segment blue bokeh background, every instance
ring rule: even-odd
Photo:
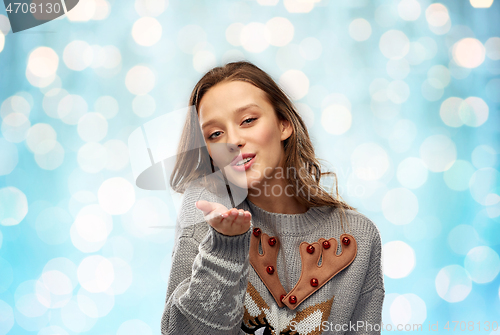
[[[161,115],[186,107],[191,89],[206,70],[229,61],[247,59],[264,69],[290,94],[305,120],[318,155],[338,174],[340,195],[381,229],[386,295],[383,313],[383,324],[423,324],[423,333],[438,322],[441,333],[447,321],[462,321],[468,332],[490,334],[500,318],[500,191],[499,187],[500,117],[500,2],[491,0],[450,1],[402,0],[387,1],[279,0],[206,1],[152,0],[81,0],[75,9],[53,21],[25,31],[12,34],[3,5],[0,12],[0,334],[158,334],[170,268],[176,209],[168,192],[143,190],[135,186],[128,149],[128,137],[133,130]]]

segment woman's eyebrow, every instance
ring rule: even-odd
[[[234,115],[235,114],[241,113],[250,108],[255,107],[259,107],[258,105],[254,103],[251,103],[244,106],[238,108],[233,111]],[[211,125],[212,124],[217,122],[217,120],[213,119],[210,120],[206,122],[202,125],[202,129],[203,129]]]

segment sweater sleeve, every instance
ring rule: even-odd
[[[377,228],[372,240],[369,266],[362,289],[354,310],[350,321],[356,331],[351,330],[345,334],[381,334],[382,318],[382,310],[385,294],[383,274],[382,263],[381,259],[382,255],[382,250],[380,234]]]
[[[241,327],[244,310],[243,306],[246,289],[248,284],[249,262],[249,252],[251,229],[242,235],[228,236],[219,233],[204,221],[198,224],[182,228],[174,248],[170,275],[165,306],[161,321],[161,331],[162,335],[207,334],[244,334]],[[200,228],[209,229],[201,242],[197,241],[195,231]]]

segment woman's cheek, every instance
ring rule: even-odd
[[[227,150],[224,145],[218,144],[218,143],[214,145],[211,145],[211,149],[208,150],[209,154],[212,158],[215,164],[216,165],[220,168],[225,166],[228,161],[228,153],[223,151],[227,151]]]
[[[252,137],[258,142],[260,146],[269,149],[269,144],[274,144],[274,141],[275,142],[279,143],[280,141],[279,137],[280,135],[276,128],[275,130],[276,125],[270,124],[271,125],[266,124],[256,130]]]
[[[265,145],[269,145],[270,142],[271,144],[274,139],[274,134],[273,129],[271,126],[267,125],[262,127],[256,131],[255,138],[259,140],[259,142]]]

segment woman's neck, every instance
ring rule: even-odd
[[[301,214],[307,212],[309,208],[299,202],[295,196],[296,192],[295,188],[291,186],[286,188],[288,182],[284,179],[272,179],[270,180],[266,180],[257,187],[254,187],[253,190],[249,189],[248,200],[260,208],[272,213],[293,214]]]

